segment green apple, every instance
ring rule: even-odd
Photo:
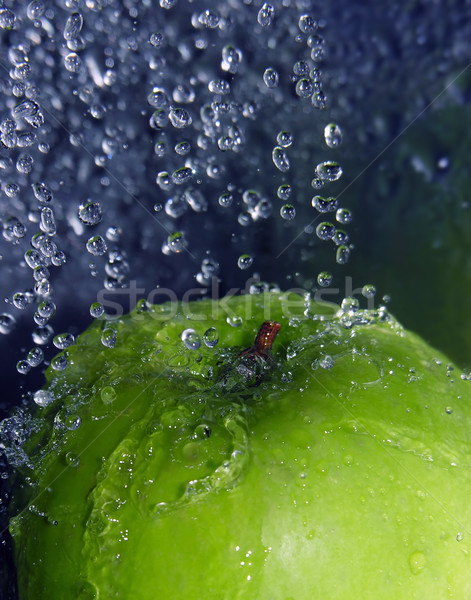
[[[471,457],[471,384],[448,364],[445,357],[408,332],[384,311],[366,312],[347,302],[341,308],[292,294],[272,293],[179,305],[144,306],[114,322],[96,321],[67,351],[68,367],[62,372],[48,370],[49,405],[37,408],[29,419],[30,436],[16,455],[29,456],[14,496],[11,532],[14,540],[21,600],[78,598],[264,600],[462,598],[471,597]],[[269,358],[257,360],[257,378],[242,369],[240,352],[252,345],[260,325],[268,319],[282,324]]]

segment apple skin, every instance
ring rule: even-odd
[[[471,480],[471,384],[448,366],[446,358],[384,313],[338,311],[335,305],[315,304],[295,295],[275,293],[231,298],[220,303],[205,301],[179,307],[175,316],[168,305],[139,308],[113,324],[118,334],[115,348],[105,348],[99,339],[106,322],[95,322],[68,351],[69,366],[63,373],[47,372],[48,384],[56,399],[50,406],[34,411],[35,430],[23,447],[31,459],[30,469],[23,465],[12,508],[11,531],[15,546],[21,599],[98,598],[261,600],[443,598],[470,598]],[[273,347],[273,355],[260,386],[245,386],[234,368],[239,352],[251,344],[262,321],[274,319],[283,325]],[[218,328],[219,345],[188,350],[181,341],[182,330],[193,327],[201,336],[210,327]],[[365,322],[350,327],[352,320]]]

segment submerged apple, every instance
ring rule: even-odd
[[[360,312],[353,303],[342,306],[310,303],[299,296],[275,293],[179,305],[141,306],[116,322],[95,322],[67,352],[68,368],[62,373],[48,371],[48,386],[33,417],[17,415],[9,422],[29,428],[28,440],[8,451],[23,476],[15,494],[11,530],[15,546],[21,599],[98,598],[260,600],[463,598],[471,597],[470,553],[471,547],[471,387],[447,363],[445,358],[384,313]],[[269,358],[257,361],[257,376],[240,367],[240,352],[251,345],[261,324],[269,318],[282,324]]]

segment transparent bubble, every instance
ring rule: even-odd
[[[81,418],[79,415],[73,414],[68,416],[67,416],[65,420],[65,427],[70,431],[74,431],[78,429],[80,427],[81,423]]]
[[[116,226],[112,226],[108,227],[105,235],[108,240],[112,242],[118,242],[122,234],[122,230],[120,227]]]
[[[290,198],[292,190],[291,186],[288,184],[284,184],[278,187],[277,194],[278,198],[282,200],[287,200]]]
[[[337,206],[337,199],[334,197],[330,197],[326,198],[319,195],[313,197],[311,202],[313,207],[320,213],[325,213],[330,212],[335,210]]]
[[[350,223],[352,219],[352,214],[350,210],[342,208],[339,208],[336,213],[336,219],[339,223],[346,224]]]
[[[314,93],[311,97],[311,102],[314,108],[321,110],[325,109],[327,104],[327,100],[325,94],[322,90],[319,91]]]
[[[332,239],[335,233],[335,227],[332,223],[328,222],[321,222],[316,228],[316,234],[320,239],[325,241]]]
[[[110,348],[114,348],[115,345],[117,340],[117,334],[116,330],[111,327],[108,327],[103,330],[101,337],[101,343],[106,347]]]
[[[53,334],[53,330],[50,325],[46,325],[37,328],[33,331],[32,336],[33,341],[35,344],[44,345],[48,343],[51,338]]]
[[[34,160],[32,156],[28,155],[20,155],[16,163],[16,168],[19,173],[24,174],[28,174],[32,171],[34,164]]]
[[[245,270],[251,267],[253,263],[254,259],[253,258],[250,254],[244,254],[238,257],[238,266],[241,270]]]
[[[294,206],[290,204],[286,204],[281,207],[280,212],[281,217],[285,220],[289,221],[294,219],[296,215],[296,211]]]
[[[317,278],[317,282],[319,286],[323,287],[327,287],[331,285],[333,278],[331,273],[327,271],[323,271],[318,274]]]
[[[223,48],[222,52],[222,56],[221,69],[224,71],[229,72],[233,74],[237,73],[242,57],[242,53],[238,49],[233,46],[228,45]]]
[[[75,454],[75,453],[71,452],[67,452],[65,455],[64,459],[67,466],[74,468],[79,466],[80,462],[80,457]]]
[[[33,269],[41,265],[42,263],[42,259],[40,253],[36,250],[28,250],[25,254],[25,261],[29,267]]]
[[[48,207],[45,207],[41,209],[40,223],[40,227],[43,232],[53,236],[56,232],[56,226],[54,213],[52,209]]]
[[[33,276],[36,281],[41,281],[49,278],[50,274],[49,269],[48,271],[47,267],[41,266],[39,266],[35,268],[33,272]]]
[[[335,233],[332,239],[337,246],[348,243],[349,239],[349,235],[344,231],[339,229],[336,229]]]
[[[279,84],[279,75],[277,71],[272,68],[268,68],[264,71],[263,76],[263,80],[266,86],[271,89],[276,88]]]
[[[190,350],[198,350],[201,346],[201,339],[194,329],[189,328],[182,332],[181,337],[183,343],[186,348]]]
[[[160,47],[164,44],[165,38],[163,34],[159,32],[154,32],[149,36],[149,41],[150,45],[156,48]]]
[[[214,79],[209,82],[208,87],[209,91],[214,94],[222,95],[226,95],[230,93],[230,84],[226,81],[222,79]]]
[[[323,180],[331,181],[335,181],[339,179],[342,174],[342,168],[337,162],[333,161],[326,161],[321,163],[316,166],[316,172],[319,178]]]
[[[272,25],[275,14],[274,6],[265,2],[258,12],[257,16],[257,20],[259,24],[263,27],[268,27]]]
[[[158,87],[154,87],[152,91],[148,94],[147,99],[149,105],[155,108],[167,108],[169,104],[169,100],[167,94],[163,89]]]
[[[57,334],[53,339],[54,346],[60,350],[64,350],[75,343],[75,338],[71,333],[66,332],[66,333]]]
[[[335,361],[333,357],[329,355],[324,355],[319,361],[319,366],[324,369],[331,369],[334,365]]]
[[[11,315],[6,313],[2,313],[1,315],[0,313],[0,333],[6,335],[8,335],[13,329],[16,321],[14,317]]]
[[[217,330],[215,327],[211,327],[207,329],[203,335],[203,341],[206,346],[212,348],[216,346],[218,344],[219,340],[219,335]]]
[[[342,134],[339,126],[334,123],[330,123],[325,127],[324,132],[324,137],[326,145],[331,148],[335,148],[341,144],[342,138]]]
[[[44,359],[44,353],[42,349],[38,347],[33,347],[28,353],[26,360],[31,367],[36,367],[40,365]]]
[[[170,9],[174,7],[177,4],[177,0],[160,0],[160,6],[165,9]]]
[[[376,289],[374,285],[371,284],[367,284],[363,286],[362,291],[362,295],[367,298],[372,298],[374,297],[376,293]]]
[[[277,141],[278,145],[284,148],[290,147],[293,142],[293,137],[290,131],[280,131],[277,135]]]
[[[41,407],[46,407],[51,404],[54,400],[54,396],[52,392],[47,390],[38,390],[33,394],[33,399],[36,404]]]
[[[290,167],[290,163],[287,155],[284,149],[280,146],[276,146],[272,152],[272,158],[273,162],[278,170],[285,172],[289,171]]]
[[[102,236],[98,235],[96,236],[92,236],[86,243],[86,248],[89,253],[95,256],[99,256],[104,254],[107,250],[107,246],[105,241]]]

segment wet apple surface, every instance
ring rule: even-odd
[[[315,303],[294,294],[273,293],[186,304],[151,306],[141,303],[134,312],[113,322],[97,321],[66,350],[69,366],[65,372],[48,371],[48,384],[33,415],[14,414],[8,423],[29,429],[24,443],[11,446],[9,460],[17,465],[23,479],[15,495],[11,528],[16,551],[21,598],[185,598],[302,600],[316,598],[465,598],[470,591],[468,560],[471,478],[469,463],[470,382],[418,337],[404,330],[386,311],[362,311],[346,302],[341,306]],[[282,326],[271,348],[271,359],[263,362],[259,385],[252,385],[253,374],[238,368],[241,351],[250,346],[265,320],[274,320]],[[114,348],[102,345],[103,331],[113,331]]]

